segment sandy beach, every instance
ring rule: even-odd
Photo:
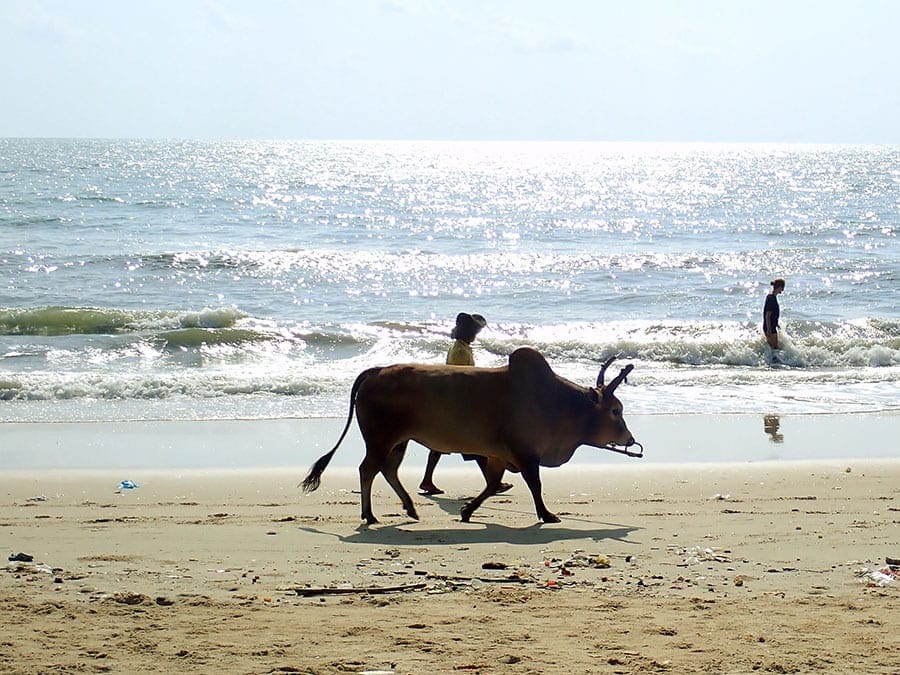
[[[377,480],[373,503],[381,525],[361,526],[356,471],[345,466],[330,467],[318,492],[305,496],[296,486],[307,468],[142,470],[131,476],[139,487],[122,487],[122,470],[69,469],[7,470],[0,479],[0,537],[9,560],[0,577],[0,670],[7,672],[450,673],[827,672],[897,673],[900,662],[900,579],[892,578],[885,558],[900,558],[900,459],[668,464],[644,464],[624,458],[615,465],[566,467],[543,471],[545,501],[563,519],[560,524],[538,525],[530,496],[518,475],[510,492],[489,500],[467,524],[459,521],[458,508],[481,488],[474,465],[446,463],[436,474],[445,495],[415,498],[421,521],[408,520],[384,480]],[[400,472],[410,492],[417,486],[421,469],[411,465]]]

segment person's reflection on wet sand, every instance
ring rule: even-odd
[[[770,435],[770,442],[779,444],[783,442],[784,438],[783,434],[779,433],[780,423],[780,419],[778,415],[764,415],[764,432]]]

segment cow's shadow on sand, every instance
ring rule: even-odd
[[[607,526],[600,529],[577,529],[558,524],[546,525],[539,523],[519,528],[491,523],[458,523],[459,528],[419,529],[405,529],[403,525],[362,526],[353,534],[344,536],[336,535],[343,543],[358,544],[451,546],[487,543],[532,544],[548,544],[561,541],[590,539],[596,541],[613,539],[629,543],[625,537],[640,528]],[[306,531],[326,534],[305,527]]]
[[[524,518],[522,527],[513,527],[490,522],[488,516],[483,519],[478,518],[480,512],[492,510],[489,501],[473,515],[471,523],[463,523],[459,518],[459,509],[469,500],[430,496],[431,500],[447,513],[457,517],[454,526],[431,529],[422,528],[422,521],[407,520],[398,524],[360,525],[354,534],[342,535],[306,527],[300,529],[313,534],[325,534],[336,537],[345,543],[355,544],[406,545],[466,545],[483,543],[536,544],[547,544],[560,541],[589,539],[594,541],[615,540],[630,544],[639,543],[626,540],[630,534],[644,528],[622,524],[597,522],[583,517],[561,514],[562,523],[546,524],[534,521],[535,512],[514,510]],[[580,523],[583,527],[566,527],[566,521]],[[395,517],[400,514],[383,514],[382,519]],[[428,515],[420,514],[427,525]]]

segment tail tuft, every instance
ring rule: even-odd
[[[304,492],[308,493],[316,490],[320,485],[321,476],[331,460],[337,449],[337,445],[331,451],[317,460],[302,483],[301,485]]]
[[[320,485],[320,481],[321,473],[318,474],[311,470],[307,477],[303,481],[301,485],[302,489],[305,493],[309,493],[318,489]]]

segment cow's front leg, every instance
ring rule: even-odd
[[[542,499],[542,488],[539,473],[540,464],[536,459],[525,463],[522,468],[522,475],[532,495],[538,518],[546,523],[555,523],[560,522],[560,518],[548,510]]]
[[[461,512],[461,518],[462,522],[469,522],[472,514],[487,498],[495,494],[500,486],[505,470],[505,464],[488,459],[484,468],[484,472],[486,485],[483,491],[469,502],[462,507]]]

